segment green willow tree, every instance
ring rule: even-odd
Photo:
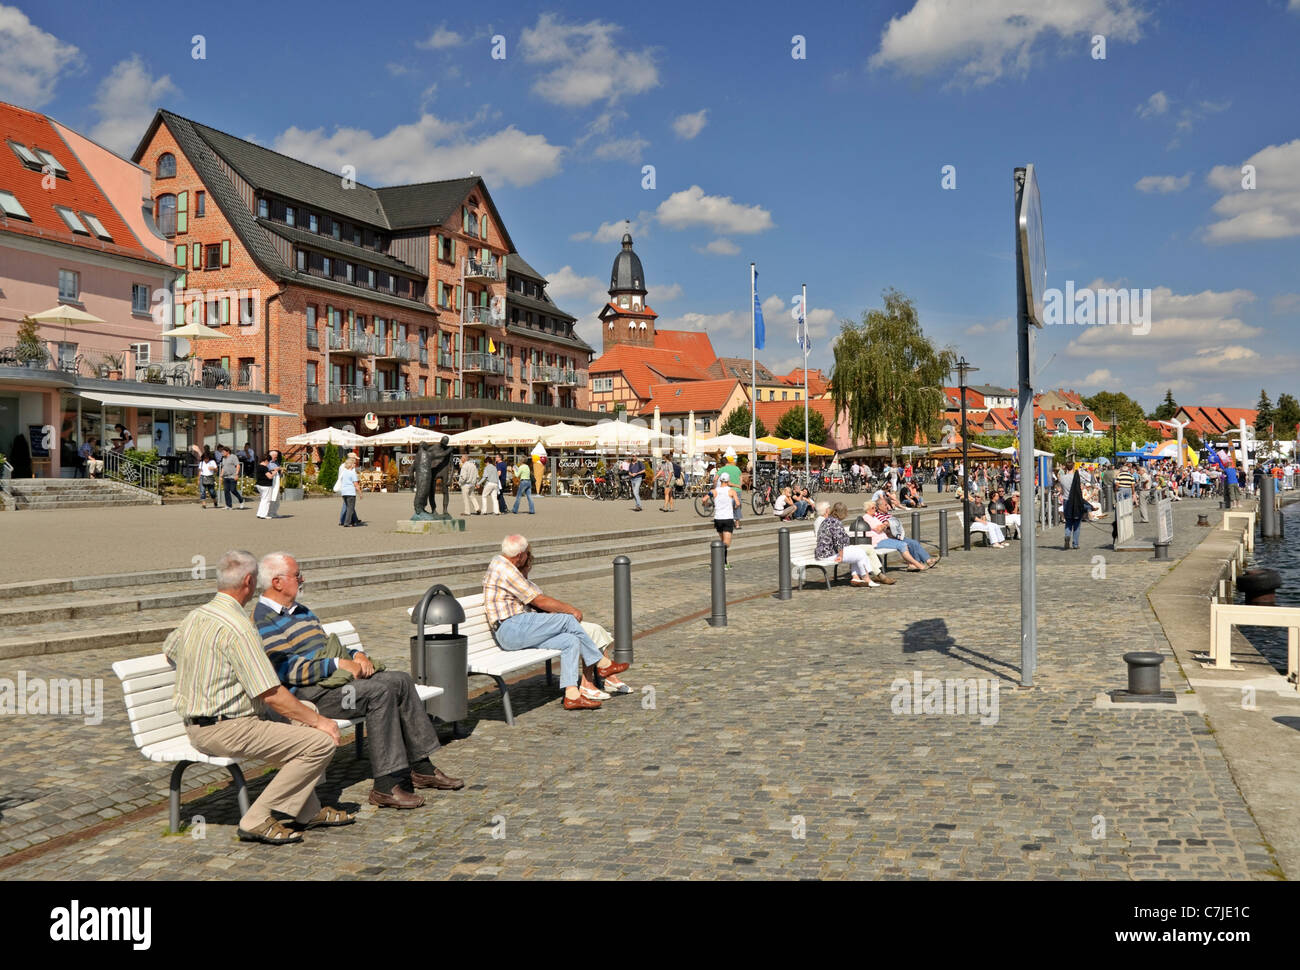
[[[836,413],[847,413],[852,440],[865,439],[868,443],[885,438],[892,456],[896,445],[912,445],[918,437],[935,438],[945,401],[942,385],[954,369],[958,354],[952,346],[938,349],[923,333],[913,301],[897,289],[890,288],[883,292],[884,308],[865,311],[860,324],[845,320],[834,348],[834,363],[830,383]]]
[[[805,413],[803,404],[797,404],[784,413],[778,421],[774,432],[774,436],[804,441]],[[828,433],[824,418],[819,411],[809,407],[808,416],[808,443],[824,446]]]

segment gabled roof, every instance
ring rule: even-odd
[[[30,217],[30,221],[0,213],[0,230],[43,239],[81,249],[132,258],[163,266],[169,266],[143,245],[48,118],[39,113],[0,102],[0,127],[4,141],[0,143],[0,189],[12,193]],[[44,172],[26,167],[8,143],[17,143],[32,151],[41,150],[51,153],[67,172],[67,178],[55,177],[49,189],[44,188]],[[54,205],[94,216],[112,238],[104,241],[88,225],[89,235],[73,232],[55,210]]]
[[[390,225],[395,230],[440,226],[449,222],[471,192],[478,192],[481,201],[490,211],[507,251],[515,251],[515,246],[508,233],[487,187],[480,176],[469,176],[459,178],[380,188],[376,190]]]
[[[654,319],[658,316],[647,303],[641,310],[620,307],[612,303],[608,303],[595,315],[603,321],[609,316],[642,317],[649,319]]]
[[[1084,419],[1091,419],[1093,424],[1093,430],[1098,431],[1109,430],[1109,423],[1101,421],[1094,413],[1086,409],[1037,409],[1035,418],[1041,415],[1047,419],[1048,423],[1054,427],[1057,421],[1064,421],[1069,430],[1085,430]]]
[[[543,276],[528,263],[523,258],[518,252],[510,252],[507,258],[507,274],[516,274],[544,283],[548,282]]]
[[[589,374],[594,377],[603,374],[621,373],[639,399],[650,398],[652,385],[670,381],[706,381],[710,378],[707,373],[685,359],[682,354],[673,351],[619,344],[612,347],[589,365]]]
[[[698,331],[681,331],[656,329],[654,344],[656,349],[670,350],[681,355],[683,359],[705,371],[716,358],[716,354],[707,333]]]
[[[808,369],[807,374],[807,380],[808,392],[810,396],[818,396],[825,393],[829,386],[829,381],[823,374],[820,369]],[[794,387],[802,387],[804,383],[804,368],[796,368],[786,375],[777,375],[781,382]]]
[[[1219,435],[1238,426],[1240,421],[1244,419],[1248,426],[1253,427],[1259,412],[1253,409],[1229,408],[1210,406],[1194,406],[1186,405],[1179,408],[1180,412],[1185,412],[1191,428],[1202,435],[1208,434]]]
[[[987,411],[984,425],[986,429],[1002,432],[1016,430],[1016,414],[1013,408],[992,408]]]
[[[803,401],[759,401],[755,409],[756,415],[764,424],[770,433],[774,433],[776,425],[787,411],[794,407],[803,412]],[[823,418],[828,431],[833,428],[835,421],[834,401],[824,398],[813,398],[808,401],[809,411],[819,413]]]
[[[966,386],[966,405],[968,413],[972,408],[985,408],[987,403],[983,394],[970,385]],[[959,411],[961,407],[961,387],[944,387],[946,402],[946,409]]]
[[[266,219],[256,218],[257,224],[267,231],[282,237],[302,247],[333,254],[361,264],[387,269],[406,276],[427,279],[427,273],[374,249],[355,246],[350,241],[336,240],[331,236],[311,232]]]
[[[733,378],[750,383],[751,361],[746,358],[717,358],[709,365],[708,372],[714,379]],[[755,369],[758,381],[765,384],[774,384],[781,383],[775,374],[759,360]]]
[[[994,385],[967,385],[968,392],[973,390],[985,397],[1010,397],[1015,398],[1017,394],[1016,390],[999,387]]]
[[[641,408],[641,415],[652,413],[655,407],[659,407],[661,414],[678,414],[693,411],[700,413],[720,412],[732,396],[739,382],[734,379],[712,380],[654,384],[650,389],[650,398]]]

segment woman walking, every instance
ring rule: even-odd
[[[218,508],[218,501],[216,487],[216,478],[218,470],[218,463],[210,447],[205,446],[198,465],[200,489],[200,507],[206,507],[205,498],[210,492],[214,509]]]
[[[678,473],[672,460],[668,455],[663,455],[655,474],[656,485],[662,488],[664,493],[664,503],[661,507],[661,511],[669,512],[674,511],[674,490],[676,478]]]
[[[482,514],[487,515],[490,507],[493,515],[501,515],[503,510],[497,502],[501,497],[501,482],[497,464],[485,459],[482,474],[476,484],[482,486]]]
[[[341,494],[343,505],[339,523],[341,527],[362,526],[366,524],[357,518],[356,511],[357,486],[359,477],[356,469],[357,463],[355,457],[349,456],[339,471],[335,489]]]
[[[278,469],[271,469],[270,464],[270,456],[269,454],[257,463],[255,467],[255,484],[260,496],[259,505],[257,511],[257,518],[266,519],[271,517],[272,492],[277,478]]]

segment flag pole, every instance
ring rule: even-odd
[[[810,479],[809,436],[808,370],[808,351],[809,347],[807,309],[806,282],[802,286],[801,321],[801,335],[803,347],[803,367],[805,414],[805,480]]]
[[[756,295],[756,264],[751,261],[751,295],[750,299],[751,321],[751,416],[750,439],[750,464],[751,482],[753,482],[756,471],[757,454],[756,439],[756,325],[755,321]]]

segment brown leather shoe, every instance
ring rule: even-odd
[[[435,766],[433,775],[420,774],[412,770],[410,775],[412,786],[417,789],[461,790],[465,784],[462,779],[454,778],[448,776]]]
[[[630,668],[630,663],[622,663],[612,662],[610,665],[602,668],[597,665],[596,672],[599,676],[604,677],[621,674]]]
[[[870,578],[877,583],[885,585],[894,585],[896,580],[882,572],[870,576]]]
[[[380,807],[390,807],[400,809],[413,809],[424,805],[425,801],[423,797],[403,789],[399,786],[395,786],[391,794],[386,794],[374,789],[370,791],[368,800],[370,804]]]
[[[589,699],[580,695],[578,698],[570,698],[566,695],[563,700],[563,707],[567,710],[584,710],[597,709],[601,707],[601,702]]]

